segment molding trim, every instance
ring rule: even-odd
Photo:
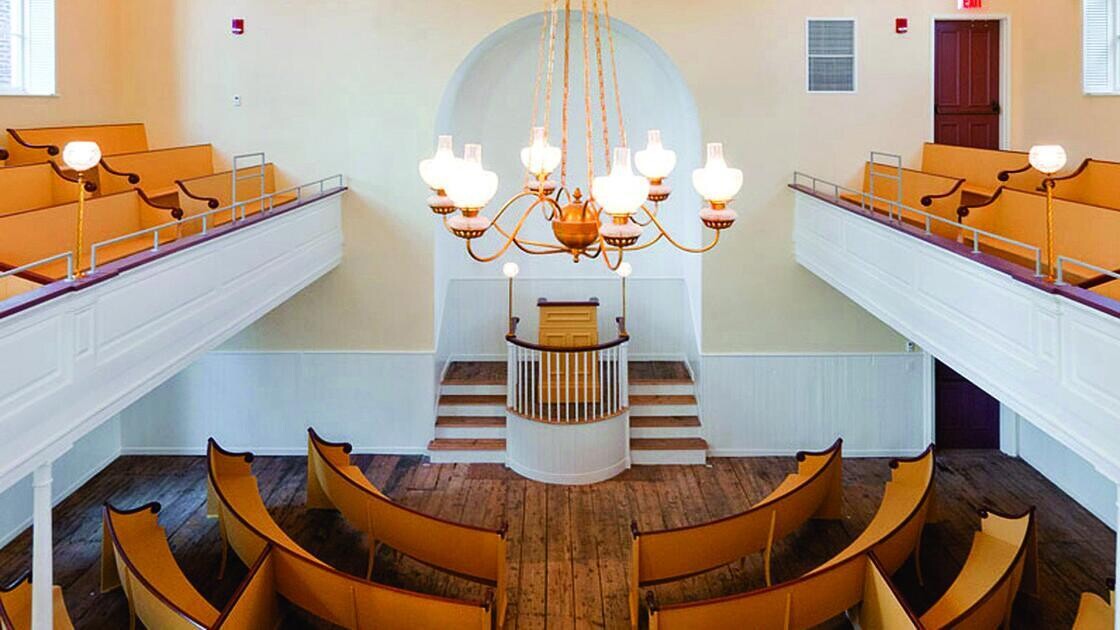
[[[123,447],[119,453],[123,456],[205,456],[207,450],[205,445],[198,447]],[[396,447],[370,447],[356,446],[352,449],[351,454],[358,455],[428,455],[427,447],[400,446]],[[234,444],[229,446],[230,450],[237,451],[250,451],[257,456],[307,456],[307,448],[256,448],[239,446]]]

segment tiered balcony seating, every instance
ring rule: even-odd
[[[964,180],[963,192],[976,198],[989,198],[1002,186],[1031,190],[1036,190],[1041,186],[1044,175],[1030,166],[1028,153],[1023,152],[982,149],[930,143],[923,145],[921,171]]]
[[[1026,581],[1031,591],[1035,593],[1037,586],[1037,546],[1033,508],[1021,516],[1004,516],[988,510],[981,511],[981,531],[976,533],[969,555],[961,572],[943,595],[920,619],[922,626],[930,630],[945,628],[988,628],[1009,627],[1012,605],[1022,583]]]
[[[728,517],[700,525],[650,532],[639,532],[636,522],[632,523],[632,541],[630,583],[631,625],[637,627],[639,616],[639,588],[695,575],[733,562],[753,553],[763,552],[766,583],[771,584],[771,554],[774,543],[790,534],[812,518],[838,520],[841,516],[841,454],[842,440],[837,440],[830,448],[817,453],[803,452],[798,454],[798,471],[788,476],[763,500],[748,510]]]
[[[12,213],[0,217],[0,262],[12,269],[74,249],[77,228],[78,202],[74,202]],[[157,206],[140,191],[133,191],[91,198],[86,203],[83,268],[89,268],[88,248],[93,244],[170,222],[178,212],[178,208]],[[153,244],[153,236],[144,235],[97,249],[97,264],[108,262],[151,248]],[[43,283],[66,278],[66,260],[59,260],[27,272],[26,279]],[[176,239],[176,228],[170,227],[159,232],[160,243]]]
[[[97,142],[103,155],[109,155],[149,150],[146,130],[143,123],[128,123],[126,124],[109,124],[12,129],[7,130],[11,140],[8,147],[9,156],[6,165],[13,166],[48,161],[53,161],[61,164],[62,156],[62,149],[68,142],[78,140]]]
[[[1069,176],[1053,178],[1055,196],[1089,205],[1098,206],[1120,211],[1120,163],[1093,159],[1087,159]]]
[[[208,447],[209,473],[209,514],[218,517],[223,540],[248,566],[255,566],[267,552],[275,571],[274,590],[292,604],[334,624],[353,630],[360,628],[471,628],[489,630],[495,621],[492,603],[455,600],[407,591],[375,583],[337,571],[316,558],[285,534],[268,513],[251,470],[252,454],[223,451],[212,438]]]
[[[7,589],[0,588],[0,630],[31,630],[32,600],[32,592],[30,576],[26,576]],[[53,626],[55,630],[73,630],[73,625],[66,607],[60,587],[53,586]]]
[[[949,222],[931,221],[929,228],[938,235],[956,237],[957,231],[949,223],[959,221],[957,212],[962,203],[962,191],[965,180],[909,169],[900,169],[887,164],[867,162],[864,169],[862,191],[880,199],[878,200],[847,193],[841,195],[843,199],[859,205],[869,205],[878,212],[897,216],[901,210],[903,219],[915,225],[925,225],[925,217],[892,204],[887,201],[899,201],[906,207],[919,209],[942,218]],[[898,176],[901,172],[902,195],[900,200]],[[876,177],[872,181],[872,172]]]
[[[746,627],[765,629],[771,628],[792,630],[812,627],[841,614],[858,603],[863,596],[868,555],[874,555],[883,576],[893,575],[912,553],[918,566],[921,533],[931,505],[934,473],[933,446],[917,458],[892,461],[892,479],[887,483],[879,509],[865,530],[850,545],[828,561],[797,580],[758,591],[701,601],[676,604],[659,608],[654,601],[650,607],[650,630],[698,629],[724,626],[730,621],[741,623]]]
[[[493,530],[446,521],[397,504],[380,492],[350,461],[351,444],[326,442],[309,428],[307,506],[313,509],[338,509],[351,525],[366,535],[369,547],[366,580],[372,575],[376,544],[383,543],[404,554],[431,566],[493,586],[496,593],[496,614],[498,626],[503,624],[506,605],[506,551],[505,528]]]
[[[103,156],[102,167],[118,173],[125,173],[126,177],[106,178],[101,182],[104,195],[131,189],[134,185],[126,175],[134,175],[141,189],[153,200],[178,206],[179,189],[176,180],[203,177],[214,173],[212,144],[197,145],[109,155]]]
[[[53,161],[15,167],[0,168],[0,216],[18,212],[75,202],[78,197],[77,178],[63,173]],[[97,191],[95,182],[84,182],[85,194]]]
[[[226,171],[177,181],[180,190],[179,203],[186,218],[230,206],[235,202],[250,202],[235,209],[237,218],[252,215],[270,207],[269,202],[254,201],[262,195],[261,181],[263,180],[263,194],[267,195],[276,192],[275,165],[267,163],[262,167],[255,166],[238,171],[237,193],[235,200],[233,171]],[[228,223],[233,215],[232,210],[216,213],[207,220],[208,227]],[[276,195],[271,202],[271,208],[296,200],[296,194]],[[201,223],[194,221],[184,225],[184,234],[192,234],[201,230]]]
[[[1115,600],[1115,584],[1110,581],[1109,586],[1109,601],[1105,601],[1102,597],[1094,593],[1083,593],[1080,602],[1078,611],[1073,630],[1113,630],[1116,611]]]

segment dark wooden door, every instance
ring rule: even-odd
[[[941,362],[936,361],[935,375],[936,443],[939,448],[986,449],[999,449],[999,402],[994,398]]]
[[[1000,22],[996,20],[972,21],[936,21],[935,29],[935,143],[991,149],[1000,149]]]

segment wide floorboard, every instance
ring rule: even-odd
[[[631,518],[644,529],[699,523],[742,510],[767,494],[796,465],[792,458],[713,459],[710,466],[640,466],[611,481],[587,487],[548,486],[524,480],[498,465],[432,465],[420,456],[356,456],[368,477],[398,501],[439,516],[491,528],[508,521],[510,529],[510,628],[628,628],[626,591]],[[965,560],[982,506],[1015,513],[1031,505],[1038,506],[1042,588],[1039,598],[1020,596],[1015,609],[1014,628],[1069,628],[1082,590],[1101,591],[1106,577],[1113,575],[1114,533],[1024,463],[995,452],[941,452],[936,479],[939,519],[925,528],[922,559],[926,587],[919,586],[910,563],[895,575],[902,591],[919,613],[947,587]],[[217,525],[205,516],[205,459],[198,457],[122,457],[55,509],[56,576],[78,628],[127,628],[127,606],[122,592],[100,593],[97,574],[101,534],[99,510],[103,500],[125,508],[156,500],[162,503],[161,521],[187,577],[220,609],[246,571],[235,559],[223,581],[216,578],[221,553]],[[335,513],[304,510],[305,458],[260,456],[254,464],[266,502],[278,523],[301,544],[344,571],[363,575],[365,541]],[[775,551],[775,579],[795,577],[838,551],[860,531],[875,511],[889,472],[886,459],[863,459],[844,462],[844,521],[810,524],[781,543]],[[481,599],[483,587],[427,568],[384,547],[378,554],[374,580],[427,593]],[[761,558],[753,557],[711,573],[654,589],[664,603],[729,594],[762,586]],[[0,582],[7,584],[30,566],[30,531],[0,551]],[[287,628],[320,627],[293,611]],[[842,619],[828,626],[848,627]]]

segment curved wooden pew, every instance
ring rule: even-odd
[[[47,207],[74,202],[78,199],[77,177],[63,173],[53,161],[40,163],[0,168],[0,216],[28,210]],[[84,187],[86,194],[99,190],[93,181],[85,181]]]
[[[77,201],[69,203],[8,214],[0,217],[0,262],[17,267],[72,250],[77,226],[78,205]],[[157,206],[140,191],[132,191],[92,198],[86,202],[84,249],[82,263],[84,268],[89,266],[89,249],[93,244],[173,221],[178,212],[177,208]],[[98,248],[97,263],[101,264],[152,248],[153,238],[150,234]],[[67,261],[60,260],[34,269],[35,273],[51,280],[65,278]],[[159,233],[160,242],[172,241],[177,236],[175,227],[169,227]]]
[[[350,464],[351,444],[326,442],[313,429],[308,428],[308,471],[307,506],[313,509],[337,509],[351,525],[366,535],[368,544],[367,580],[372,574],[376,544],[381,543],[425,564],[494,587],[496,595],[496,616],[499,627],[503,624],[506,605],[506,527],[494,530],[457,523],[422,513],[394,502],[368,481],[359,468]]]
[[[32,626],[31,622],[32,610],[32,591],[31,578],[29,573],[6,589],[0,587],[0,630],[30,630]],[[53,626],[55,630],[74,630],[60,587],[54,586],[52,590],[53,594]]]
[[[962,193],[965,180],[906,168],[901,169],[901,200],[899,193],[898,168],[886,164],[865,162],[862,191],[880,199],[876,200],[848,193],[840,195],[844,200],[861,205],[868,205],[880,213],[898,215],[900,209],[887,201],[900,201],[906,207],[923,211],[945,219],[949,223],[931,220],[930,230],[939,235],[955,238],[959,231],[950,224],[959,221],[957,212],[962,203]],[[904,220],[915,225],[925,226],[926,218],[919,214],[901,209]],[[871,173],[876,175],[873,183]]]
[[[232,170],[186,179],[180,179],[175,182],[179,189],[179,205],[188,217],[231,206],[235,202],[250,202],[237,209],[237,218],[241,217],[242,211],[247,217],[270,207],[268,202],[253,201],[261,196],[261,177],[257,176],[258,167],[248,167],[238,171],[238,177],[247,177],[238,182],[235,196]],[[276,192],[276,182],[275,167],[273,163],[265,163],[263,170],[263,187],[266,195]],[[208,226],[224,224],[231,220],[232,214],[229,210],[213,214],[207,221]],[[275,196],[272,200],[272,208],[297,200],[295,193]],[[189,233],[200,230],[202,226],[195,220],[185,226]]]
[[[134,628],[136,617],[148,628],[173,629],[209,628],[217,622],[220,614],[195,588],[186,577],[173,556],[163,529],[158,523],[159,503],[151,503],[135,509],[120,510],[108,504],[103,507],[103,529],[101,571],[102,593],[122,587],[129,603],[130,625]]]
[[[1109,269],[1120,267],[1120,250],[1114,245],[1120,236],[1120,212],[1106,208],[1064,199],[1054,199],[1054,216],[1055,250],[1057,254],[1067,256]],[[987,203],[963,206],[964,224],[1045,249],[1046,241],[1046,195],[1042,193],[1003,187]],[[981,236],[981,242],[990,252],[1033,268],[1033,252],[986,236]],[[1082,279],[1074,275],[1067,282],[1075,283]],[[971,238],[966,230],[965,236]]]
[[[214,174],[212,144],[195,145],[117,154],[104,156],[101,161],[102,168],[118,173],[135,174],[138,181],[132,183],[126,178],[102,178],[102,189],[105,194],[129,190],[136,184],[152,199],[178,205],[179,189],[176,180],[191,179]]]
[[[699,574],[730,563],[757,552],[764,553],[765,578],[768,586],[771,582],[771,554],[774,543],[797,529],[810,519],[837,519],[841,517],[842,488],[841,483],[842,440],[838,440],[825,451],[797,453],[798,470],[785,478],[767,497],[746,511],[704,524],[642,533],[635,522],[631,523],[632,537],[630,585],[631,626],[637,627],[639,616],[639,588]]]
[[[1114,162],[1089,158],[1084,160],[1074,172],[1066,176],[1050,178],[1054,186],[1054,196],[1061,198],[1120,211],[1120,162]]]
[[[975,534],[972,546],[964,567],[944,594],[920,618],[922,625],[929,630],[944,628],[988,628],[1009,627],[1012,606],[1021,584],[1025,581],[1033,593],[1037,588],[1037,547],[1034,512],[1032,508],[1022,515],[1014,516],[998,514],[990,510],[981,510],[981,530]]]
[[[1116,616],[1115,592],[1115,583],[1110,579],[1108,584],[1109,596],[1108,602],[1095,593],[1083,593],[1080,600],[1077,616],[1073,626],[1073,630],[1113,630]]]
[[[801,630],[815,627],[848,612],[863,630],[917,630],[923,627],[893,586],[888,573],[872,553],[864,553],[849,558],[826,569],[783,584],[739,595],[712,600],[659,607],[651,592],[649,599],[650,617],[649,630],[707,630],[713,628],[739,627],[754,630]]]
[[[1025,152],[983,149],[931,143],[924,143],[922,153],[922,171],[965,180],[963,192],[974,197],[989,198],[1003,185],[1035,191],[1041,186],[1044,175],[1031,167],[1029,161],[1029,154]]]
[[[211,438],[208,444],[208,512],[218,518],[223,541],[249,566],[254,565],[271,545],[276,574],[276,592],[293,604],[337,625],[354,630],[360,627],[389,629],[424,628],[463,628],[490,629],[495,622],[492,603],[448,599],[404,590],[372,582],[340,572],[317,559],[285,534],[268,513],[251,470],[252,454],[226,452]]]
[[[103,155],[141,151],[146,151],[149,147],[144,123],[126,123],[124,124],[108,124],[12,129],[6,129],[12,140],[8,145],[9,156],[6,165],[11,166],[47,161],[61,162],[61,150],[69,141],[97,141]]]

